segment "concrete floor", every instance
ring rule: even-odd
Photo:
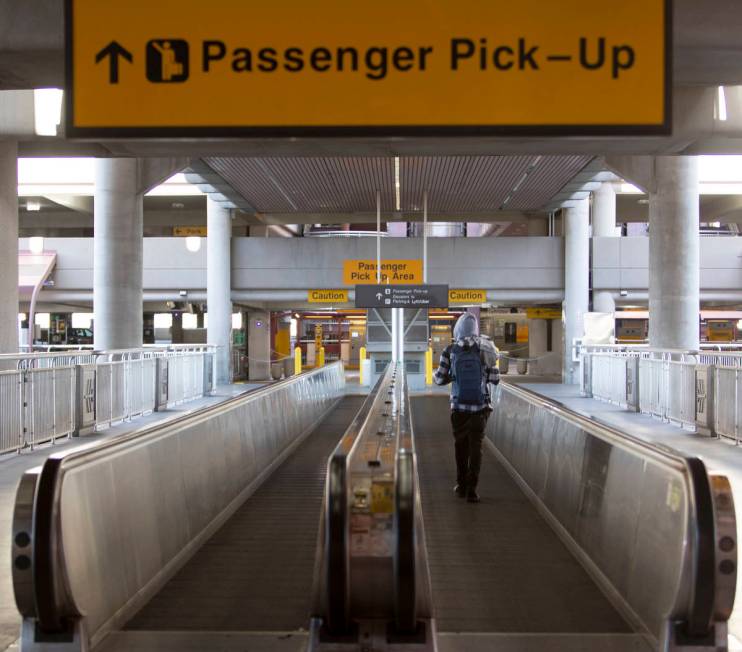
[[[522,386],[558,402],[568,408],[592,419],[628,433],[645,441],[669,447],[687,455],[697,456],[703,460],[709,471],[726,475],[730,481],[737,509],[737,539],[742,542],[742,446],[738,446],[731,440],[706,437],[663,422],[650,416],[632,412],[596,399],[582,397],[578,386],[558,384],[533,383]],[[729,626],[731,636],[729,650],[737,652],[742,650],[742,573],[738,573],[737,600]]]
[[[55,445],[47,444],[16,454],[11,454],[0,457],[0,650],[5,650],[19,638],[20,617],[16,608],[11,577],[10,554],[12,519],[16,488],[21,477],[27,470],[42,465],[48,456],[54,453],[70,450],[84,444],[111,439],[157,423],[163,423],[197,409],[222,402],[227,399],[263,386],[262,384],[235,384],[218,388],[214,395],[192,401],[164,411],[133,419],[92,435],[79,438],[59,440]]]

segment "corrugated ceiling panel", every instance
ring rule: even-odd
[[[311,157],[298,158],[271,157],[267,158],[207,158],[205,162],[261,213],[339,213],[374,212],[376,207],[376,190],[381,190],[382,210],[387,214],[396,209],[395,176],[395,159],[391,157]],[[500,209],[509,196],[506,209],[539,210],[591,160],[586,156],[529,156],[400,157],[400,210],[409,211],[423,210],[423,190],[428,190],[430,213],[490,212]],[[512,191],[519,183],[518,192]]]
[[[517,210],[533,210],[544,206],[581,170],[589,163],[592,157],[588,156],[561,156],[541,156],[539,162],[513,196],[506,208]]]

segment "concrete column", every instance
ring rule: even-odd
[[[133,348],[142,347],[143,339],[143,197],[138,191],[138,159],[97,159],[96,164],[94,203],[94,346],[100,350]]]
[[[529,358],[539,358],[548,352],[548,327],[547,320],[543,319],[528,319],[529,337]]]
[[[574,384],[579,382],[579,363],[572,363],[572,348],[573,340],[584,335],[584,314],[588,312],[589,298],[589,199],[579,201],[574,207],[563,210],[563,218],[565,246],[565,281],[563,383]]]
[[[183,318],[183,312],[174,312],[172,315],[171,340],[172,344],[182,344],[184,339]]]
[[[700,276],[699,196],[698,164],[696,157],[657,157],[655,161],[656,192],[650,193],[649,204],[650,221],[649,250],[649,332],[650,346],[660,348],[697,349],[699,345]]]
[[[17,142],[0,141],[0,315],[0,353],[17,353],[19,344],[18,323],[18,210],[17,187]]]
[[[208,344],[218,346],[216,358],[216,382],[222,384],[231,382],[230,372],[231,360],[231,333],[232,329],[231,318],[232,311],[231,296],[231,211],[209,198],[207,202],[207,299],[208,321],[207,338]]]
[[[592,202],[592,237],[614,237],[616,229],[616,194],[613,185],[608,182],[604,182],[599,189],[593,193]],[[615,313],[616,308],[614,299],[610,291],[593,291],[593,308],[594,312]]]
[[[249,312],[247,341],[248,367],[248,374],[249,380],[268,380],[270,376],[271,343],[270,322],[270,312]]]

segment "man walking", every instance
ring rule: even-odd
[[[455,455],[457,470],[457,483],[454,489],[456,495],[473,503],[481,501],[476,490],[480,472],[484,431],[489,416],[492,411],[489,384],[497,385],[499,381],[499,372],[496,366],[497,354],[491,339],[480,335],[477,319],[471,313],[464,313],[454,327],[454,342],[443,351],[434,379],[437,385],[453,384],[451,395],[451,418],[455,443]]]

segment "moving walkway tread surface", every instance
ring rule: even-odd
[[[425,530],[433,593],[434,613],[439,632],[596,633],[628,633],[632,631],[522,492],[485,443],[479,489],[482,503],[470,504],[454,496],[455,472],[454,452],[447,396],[412,397],[412,410]]]
[[[325,481],[326,461],[364,402],[364,396],[346,396],[323,421],[231,518],[127,625],[127,630],[172,631],[291,631],[308,628],[318,528]]]

